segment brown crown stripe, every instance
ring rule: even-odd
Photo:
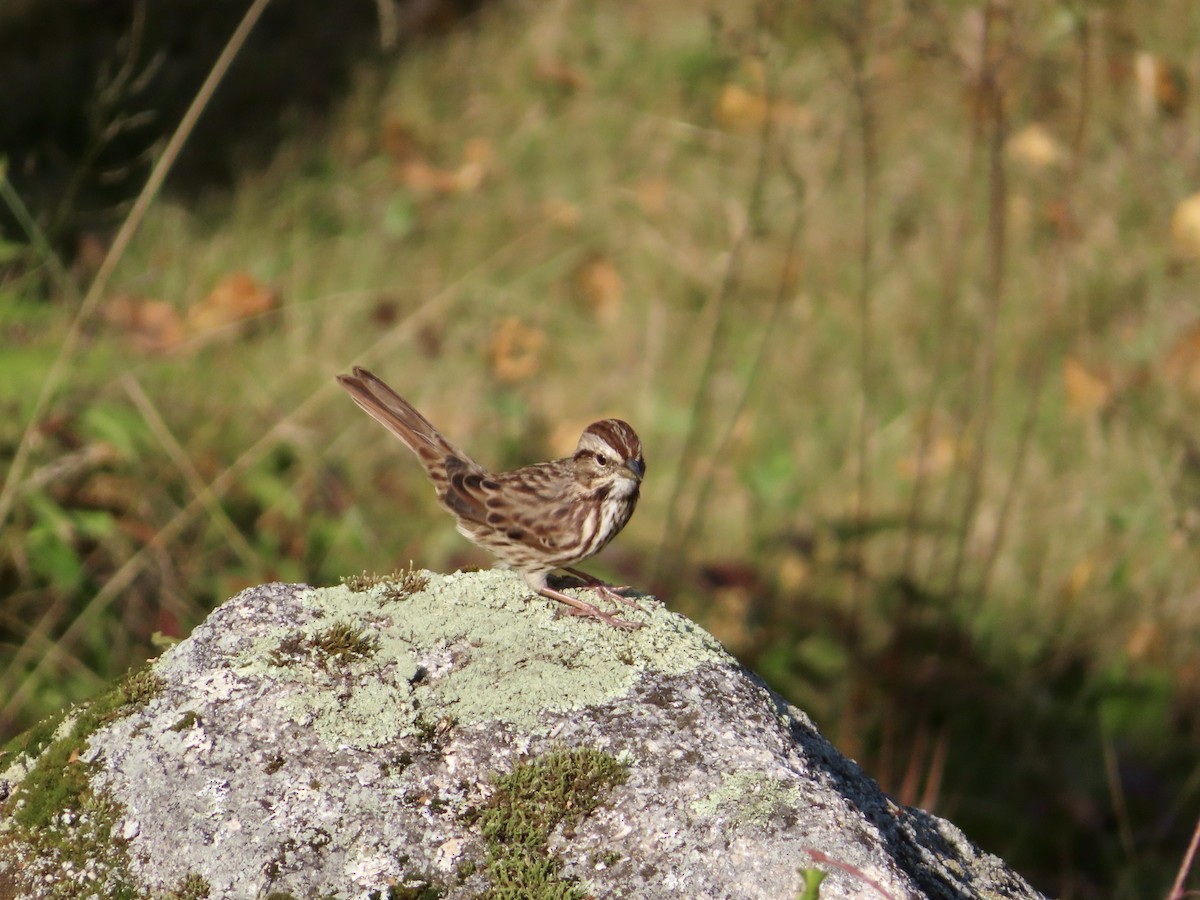
[[[623,459],[637,458],[641,451],[641,444],[640,440],[630,425],[622,420],[616,419],[606,419],[592,424],[585,430],[600,439],[620,454]]]

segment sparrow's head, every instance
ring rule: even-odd
[[[608,483],[615,493],[626,496],[636,494],[646,471],[640,438],[629,424],[620,419],[607,419],[590,424],[581,436],[573,457],[579,480],[593,487]]]

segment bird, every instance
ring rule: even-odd
[[[618,593],[626,587],[612,587],[572,567],[602,550],[627,524],[637,505],[646,468],[641,440],[628,422],[613,418],[593,422],[583,430],[573,455],[493,474],[448,440],[418,410],[367,369],[354,366],[351,375],[337,375],[337,380],[356,404],[395,435],[417,456],[435,489],[440,505],[457,519],[457,531],[519,573],[538,595],[564,603],[568,614],[599,620],[617,629],[634,629],[642,626],[549,586],[548,577],[555,570],[567,571],[605,599],[641,609],[635,601]]]

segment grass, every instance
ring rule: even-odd
[[[452,530],[413,458],[339,393],[331,377],[356,362],[373,367],[486,465],[508,466],[567,452],[588,420],[613,413],[633,422],[647,447],[649,474],[638,515],[596,568],[697,617],[797,704],[902,801],[930,806],[1059,897],[1160,897],[1169,890],[1199,808],[1195,590],[1200,582],[1200,486],[1195,388],[1170,362],[1195,319],[1194,263],[1172,252],[1168,224],[1176,203],[1194,190],[1195,131],[1188,119],[1136,112],[1135,53],[1189,61],[1200,27],[1178,1],[1143,13],[1042,1],[1001,16],[987,3],[944,9],[769,4],[717,15],[673,3],[648,16],[633,8],[499,3],[441,39],[413,43],[391,69],[366,68],[335,122],[305,130],[228,194],[156,198],[71,338],[76,301],[62,288],[45,300],[30,278],[1,287],[0,444],[8,457],[29,433],[0,540],[0,732],[13,733],[105,684],[147,648],[154,631],[182,635],[243,585],[274,579],[334,583],[348,572],[487,563]],[[106,316],[119,296],[163,302],[183,319],[232,271],[277,291],[276,309],[148,353],[138,325]],[[63,376],[31,432],[35,398],[60,352]],[[1021,149],[1032,125],[1051,138],[1049,157]]]

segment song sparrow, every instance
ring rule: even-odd
[[[449,441],[411,405],[370,372],[357,366],[351,375],[337,376],[356,404],[396,435],[418,456],[434,486],[441,505],[456,517],[460,533],[524,575],[528,584],[541,595],[565,603],[570,614],[595,618],[620,629],[640,626],[548,586],[547,577],[555,568],[568,571],[607,599],[638,606],[611,587],[571,567],[601,551],[627,523],[636,506],[645,469],[640,439],[625,421],[607,418],[586,427],[572,457],[530,465],[502,473],[490,473]]]

